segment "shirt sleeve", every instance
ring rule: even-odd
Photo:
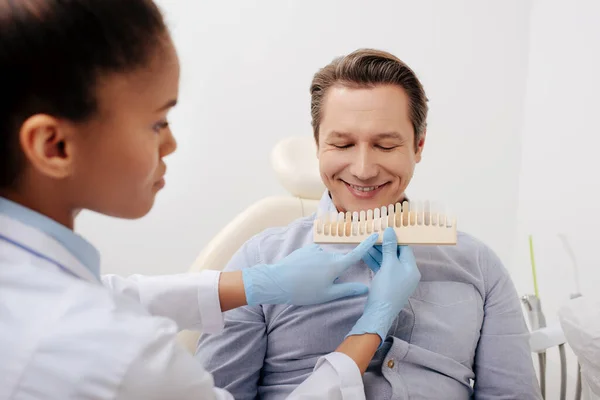
[[[139,302],[151,315],[166,317],[176,322],[179,329],[202,331],[206,333],[217,333],[223,329],[224,322],[219,300],[218,288],[220,273],[219,271],[206,270],[199,273],[190,273],[160,276],[149,276],[135,275],[125,278],[115,275],[106,275],[102,277],[103,285],[115,293],[125,295]]]
[[[476,375],[474,389],[476,400],[496,400],[510,398],[525,400],[542,400],[540,387],[535,374],[529,343],[529,332],[527,328],[518,295],[511,278],[499,259],[489,248],[483,245],[479,255],[479,261],[484,275],[485,287],[484,318],[479,342],[477,347],[474,367]]]
[[[318,399],[339,400],[364,400],[365,396],[363,383],[361,374],[355,362],[348,356],[342,353],[334,352],[320,358],[317,362],[312,374],[289,395],[288,400]]]

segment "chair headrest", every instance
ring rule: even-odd
[[[321,179],[316,154],[317,151],[316,144],[312,136],[303,136],[301,137],[290,137],[283,140],[276,144],[271,153],[271,163],[279,181],[286,190],[295,197],[318,200],[322,197],[325,187]]]

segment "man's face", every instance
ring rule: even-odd
[[[318,152],[320,175],[330,193],[334,204],[339,212],[351,212],[376,208],[393,204],[404,199],[404,192],[411,180],[416,163],[420,162],[425,139],[425,134],[415,144],[413,127],[410,118],[409,98],[401,87],[394,85],[382,85],[371,88],[352,88],[337,86],[330,88],[323,101],[323,114],[320,126]]]

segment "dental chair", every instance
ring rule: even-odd
[[[273,196],[265,198],[251,205],[223,228],[207,245],[195,260],[188,272],[199,272],[205,269],[222,270],[233,255],[243,244],[253,236],[270,227],[286,226],[296,219],[315,213],[325,189],[320,177],[316,155],[316,145],[312,136],[308,135],[300,137],[289,137],[279,142],[271,152],[271,163],[280,183],[288,192],[288,196]],[[196,351],[196,346],[200,333],[189,331],[182,331],[178,337],[181,344],[192,353]]]

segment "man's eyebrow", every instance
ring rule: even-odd
[[[157,113],[160,112],[164,111],[175,106],[177,103],[177,99],[171,99],[164,105],[157,110],[156,111]]]

